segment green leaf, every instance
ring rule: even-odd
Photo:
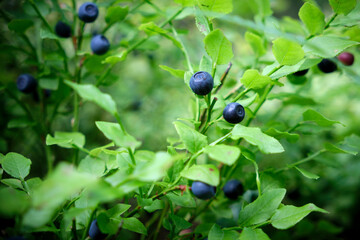
[[[207,18],[204,14],[199,8],[195,7],[195,17],[196,25],[198,29],[202,34],[206,36],[211,32],[208,19]]]
[[[185,169],[181,172],[181,176],[188,179],[196,181],[200,181],[208,184],[213,186],[217,186],[219,184],[220,176],[219,170],[214,165],[210,164],[205,164],[207,165],[194,165],[187,169]]]
[[[200,7],[201,8],[205,10],[210,11],[227,14],[232,12],[233,8],[232,0],[220,0],[222,1],[216,0],[197,0],[198,3]]]
[[[318,207],[311,203],[310,203],[301,207],[289,206],[284,206],[277,210],[270,220],[273,227],[277,228],[278,229],[287,229],[295,225],[310,213],[313,212],[319,212],[326,213],[328,212]]]
[[[336,153],[340,153],[356,155],[357,153],[357,151],[354,151],[343,149],[333,144],[329,143],[325,143],[324,145],[326,150],[330,152]]]
[[[116,103],[115,102],[109,94],[103,93],[96,87],[94,85],[86,84],[79,84],[68,81],[65,81],[65,83],[74,89],[80,96],[86,100],[91,101],[95,103],[105,110],[114,115],[117,113]]]
[[[213,62],[213,64],[219,64],[217,65],[226,64],[233,58],[232,44],[231,43],[225,36],[221,30],[218,29],[213,31],[204,38],[205,48],[207,53],[211,58]]]
[[[257,57],[264,56],[262,55],[266,54],[266,49],[264,45],[264,40],[258,35],[247,31],[245,34],[245,39],[250,45],[256,56]]]
[[[28,175],[30,170],[30,166],[32,163],[30,159],[26,158],[18,153],[11,152],[7,154],[6,154],[4,158],[2,160],[2,166],[3,170],[13,177],[17,178],[22,180],[23,179]]]
[[[280,131],[274,128],[271,128],[264,132],[266,133],[266,134],[276,138],[279,139],[285,138],[288,142],[294,143],[298,141],[299,140],[299,136],[300,135],[296,134],[285,132]]]
[[[151,213],[158,210],[162,209],[166,206],[165,205],[164,201],[162,201],[157,199],[153,201],[151,205],[147,206],[144,207],[144,208],[147,212]]]
[[[182,78],[183,80],[185,73],[185,71],[184,70],[174,69],[170,67],[163,65],[159,65],[160,68],[168,72],[172,75],[176,77]]]
[[[272,12],[270,4],[270,0],[253,0],[251,1],[247,1],[250,5],[251,8],[255,14],[260,16],[262,18],[272,15]]]
[[[32,21],[28,19],[14,19],[10,21],[8,25],[9,30],[15,31],[17,33],[24,33],[27,29],[33,25],[33,21]]]
[[[324,58],[330,58],[334,57],[345,50],[345,49],[355,45],[359,44],[359,42],[352,41],[345,38],[334,36],[317,36],[305,42],[304,49],[304,51],[308,54],[310,54],[318,56]]]
[[[97,158],[94,158],[90,156],[86,156],[83,160],[82,159],[78,167],[79,172],[83,172],[91,174],[94,176],[99,177],[103,176],[105,172],[105,163],[104,161]]]
[[[259,128],[251,127],[247,127],[237,124],[232,131],[232,133],[231,138],[235,140],[240,139],[238,138],[243,138],[248,142],[253,145],[257,145],[261,152],[268,154],[273,153],[280,153],[284,151],[284,150],[282,146],[278,140],[263,133],[262,132]]]
[[[223,163],[227,165],[231,165],[235,163],[235,162],[239,157],[241,152],[239,148],[234,146],[230,146],[221,144],[220,145],[210,146],[212,145],[207,146],[204,150],[205,154],[206,153],[213,159]]]
[[[185,220],[185,219],[174,214],[170,214],[169,219],[169,220],[174,227],[175,225],[175,229],[174,230],[176,234],[180,232],[182,230],[190,228],[192,225],[192,224]]]
[[[19,118],[12,119],[9,121],[7,127],[10,128],[17,128],[30,127],[36,125],[36,122],[30,120],[26,117],[22,118],[23,117],[17,117]]]
[[[274,39],[273,44],[272,51],[275,57],[279,64],[284,65],[294,65],[301,61],[304,57],[305,55],[303,50],[300,44],[284,38],[279,38],[275,40]]]
[[[40,38],[43,39],[55,39],[59,40],[60,38],[53,32],[46,28],[41,28],[40,31]]]
[[[199,151],[203,148],[208,145],[207,137],[186,125],[180,122],[174,122],[175,127],[178,134],[179,134],[180,138],[185,145],[187,150],[192,153],[195,153]]]
[[[248,228],[244,228],[240,235],[240,236],[239,240],[270,240],[270,238],[261,230],[263,229],[256,229]]]
[[[313,179],[317,180],[319,177],[319,176],[306,170],[296,167],[293,168],[297,169],[303,176],[307,177],[305,178]]]
[[[259,89],[263,88],[269,84],[271,83],[271,78],[267,76],[262,76],[258,71],[258,70],[253,69],[250,69],[246,70],[243,76],[240,80],[243,85],[248,89]]]
[[[284,66],[278,70],[274,73],[269,76],[273,79],[277,79],[302,70],[308,69],[315,65],[319,63],[323,59],[317,58],[305,58],[296,64],[292,66]],[[263,72],[264,75],[267,73]]]
[[[270,189],[262,195],[258,197],[255,201],[246,206],[241,212],[240,210],[239,218],[238,222],[240,226],[244,226],[245,227],[257,224],[263,223],[269,219],[274,213],[280,204],[285,195],[286,191],[285,189]]]
[[[20,215],[24,213],[28,208],[30,204],[30,199],[29,195],[22,191],[12,188],[6,187],[1,187],[0,190],[0,216],[4,217],[13,218],[17,215],[19,216]]]
[[[131,231],[145,235],[147,235],[147,230],[146,228],[141,221],[140,221],[136,218],[133,217],[129,218],[123,218],[123,228],[128,230]]]
[[[313,122],[320,126],[324,127],[328,127],[333,125],[337,123],[340,124],[342,124],[338,121],[328,119],[321,114],[312,109],[309,109],[303,113],[303,120]]]
[[[99,228],[102,233],[111,234],[115,234],[117,231],[121,222],[121,220],[120,218],[112,217],[108,216],[107,213],[103,212],[99,214],[97,218],[97,223]]]
[[[182,49],[180,42],[179,42],[173,37],[168,34],[168,31],[165,30],[159,27],[153,22],[149,22],[147,23],[141,24],[138,29],[144,31],[147,35],[151,36],[157,34],[159,34],[166,38],[170,40],[174,43],[174,45],[181,49]]]
[[[182,193],[179,191],[175,191],[173,192],[169,192],[166,196],[170,201],[176,205],[183,207],[190,208],[194,208],[196,207],[196,203],[194,199],[191,194],[187,191],[186,191]]]
[[[329,2],[332,8],[335,13],[339,14],[344,13],[342,14],[346,15],[352,11],[355,7],[357,3],[356,2],[358,1],[354,0],[329,0]]]
[[[124,61],[126,59],[127,55],[128,54],[126,50],[123,50],[113,55],[108,57],[103,61],[102,60],[102,64],[104,64],[108,63],[113,65],[121,61]]]
[[[15,189],[19,189],[24,190],[24,189],[20,180],[18,179],[8,178],[10,179],[2,179],[1,182],[6,185]]]
[[[115,205],[115,206],[108,210],[106,212],[109,217],[118,217],[120,216],[128,210],[131,206],[132,205],[127,204],[123,204],[122,203]]]
[[[63,201],[79,191],[83,188],[92,184],[96,182],[96,178],[86,173],[81,173],[77,171],[73,166],[65,163],[60,163],[57,167],[43,182],[39,187],[34,190],[33,196],[33,205],[35,208],[52,209],[58,207]]]
[[[154,157],[147,161],[137,161],[137,164],[135,169],[133,173],[132,174],[131,178],[133,178],[141,181],[148,182],[156,181],[162,178],[166,175],[166,171],[170,168],[173,162],[171,155],[165,152],[157,152],[154,156]]]
[[[123,7],[119,6],[112,6],[108,8],[107,9],[107,10],[105,18],[106,23],[109,25],[113,24],[117,22],[124,20],[128,13],[129,9],[129,7],[127,6]]]
[[[57,78],[41,78],[39,81],[39,85],[42,89],[57,90],[59,85],[59,79]]]
[[[122,131],[120,125],[116,123],[97,121],[95,123],[98,128],[105,136],[107,138],[113,141],[117,146],[124,147],[129,147],[133,149],[134,149],[140,146],[141,144],[140,142],[136,140],[133,136],[127,134]]]
[[[74,144],[76,148],[83,148],[85,144],[85,137],[82,133],[78,132],[55,132],[54,137],[53,137],[49,134],[47,135],[46,140],[46,144],[49,145],[58,145],[64,148],[74,148]]]
[[[318,7],[308,2],[305,2],[303,6],[301,7],[299,12],[299,16],[301,20],[305,25],[311,35],[321,34],[323,32],[325,25],[325,17],[324,15]]]
[[[187,6],[193,6],[194,4],[194,0],[174,0],[174,2],[178,3],[184,6],[184,7]]]
[[[216,224],[214,224],[209,233],[208,238],[210,240],[222,240],[224,235],[224,233],[222,229]]]

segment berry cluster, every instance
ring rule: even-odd
[[[327,74],[330,73],[334,72],[338,69],[337,65],[333,60],[329,59],[322,59],[322,60],[317,66],[320,71]],[[300,85],[306,82],[306,78],[304,76],[308,73],[309,69],[304,69],[296,72],[289,76],[288,75],[288,79],[292,84],[299,85]],[[350,66],[353,65],[354,61],[354,55],[351,53],[347,52],[343,52],[337,56],[337,58],[340,62],[346,66]]]
[[[35,100],[38,98],[36,94],[37,85],[37,81],[32,75],[28,74],[21,74],[17,79],[17,86],[18,90],[24,93],[28,94],[33,93]],[[99,12],[97,5],[93,3],[87,2],[80,6],[78,11],[78,15],[79,19],[85,23],[89,23],[93,22],[97,19]],[[110,48],[110,44],[108,40],[105,36],[99,34],[92,37],[90,45],[92,50],[94,54],[101,55],[105,54]],[[56,23],[54,31],[55,31],[56,35],[62,38],[68,38],[72,36],[72,30],[70,25],[60,20]],[[49,95],[49,91],[45,91],[45,96]]]
[[[196,181],[195,180],[192,184],[191,189],[192,193],[198,198],[204,200],[210,199],[211,198],[215,196],[216,192],[216,187],[207,184],[202,182]],[[232,200],[236,200],[238,197],[244,193],[244,189],[242,183],[238,180],[234,179],[226,182],[225,186],[223,188],[224,193],[226,197]]]

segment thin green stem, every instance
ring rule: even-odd
[[[129,146],[127,149],[131,160],[133,165],[136,166],[136,163],[133,151],[132,150]]]
[[[245,89],[245,90],[238,94],[232,101],[232,102],[236,102],[237,101],[248,93],[251,89]]]
[[[85,240],[88,234],[92,220],[93,220],[96,213],[97,205],[92,212],[88,221],[86,227],[84,231],[81,239],[84,240]]]
[[[335,19],[338,15],[337,13],[334,13],[327,23],[326,24],[324,28],[325,30],[330,27],[330,25]]]
[[[312,160],[319,155],[327,151],[326,149],[322,149],[314,153],[309,156],[298,161],[283,168],[279,169],[276,171],[274,172],[277,173],[278,173],[292,168],[299,165],[307,162]]]
[[[103,82],[106,78],[111,72],[111,71],[115,64],[112,64],[108,66],[106,70],[107,71],[104,71],[102,75],[97,79],[95,86],[97,86],[97,87],[101,85],[102,85]]]
[[[176,39],[181,44],[182,48],[183,49],[181,49],[185,57],[188,67],[188,68],[191,73],[195,73],[194,72],[191,62],[190,57],[187,50],[185,45],[179,36],[175,28],[172,23],[173,22],[169,22],[169,24],[171,27],[174,35]]]
[[[52,33],[54,33],[53,29],[52,28],[41,13],[37,6],[34,2],[33,0],[29,0],[30,3],[33,8],[44,24],[48,30]],[[68,71],[67,58],[65,50],[64,50],[59,41],[60,40],[55,39],[55,41],[61,52],[63,56],[64,66],[65,71]]]
[[[126,133],[126,131],[122,122],[118,113],[116,112],[114,115],[117,121],[120,126],[121,130],[125,133]]]

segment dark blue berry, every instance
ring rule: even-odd
[[[109,49],[110,48],[110,44],[106,37],[102,35],[97,35],[93,37],[91,41],[91,48],[94,53],[98,55],[102,55],[106,53]]]
[[[61,21],[58,21],[55,27],[55,33],[60,37],[65,38],[69,38],[71,35],[71,27],[67,24]]]
[[[243,106],[238,103],[234,102],[236,103],[231,103],[226,106],[223,112],[223,116],[226,121],[230,123],[236,124],[241,122],[244,119],[245,115],[245,111],[243,107]]]
[[[86,23],[90,23],[95,21],[98,16],[99,11],[97,5],[93,3],[87,2],[83,4],[82,4],[79,9],[78,12],[79,19]]]
[[[24,93],[31,93],[35,91],[36,91],[37,83],[36,79],[32,76],[29,74],[21,74],[17,79],[17,86],[18,90]]]
[[[225,185],[223,189],[225,196],[230,199],[235,200],[241,195],[242,195],[244,191],[243,186],[240,181],[239,181],[235,179],[228,181]]]
[[[298,76],[303,76],[310,70],[308,69],[303,69],[305,70],[298,71],[294,73],[293,74],[293,75]]]
[[[195,94],[200,95],[205,95],[209,94],[212,90],[214,85],[214,82],[212,77],[208,72],[200,71],[198,72],[197,72],[191,77],[190,82],[190,87]]]
[[[203,200],[209,199],[214,196],[216,192],[216,188],[205,183],[197,181],[196,181],[192,183],[191,190],[196,197]]]
[[[93,220],[90,226],[89,232],[89,236],[91,239],[98,240],[104,240],[102,239],[106,238],[106,234],[103,234],[100,230],[97,224],[97,220],[95,220],[97,219]]]
[[[318,65],[318,67],[322,72],[327,73],[331,73],[337,70],[337,66],[336,63],[328,59],[323,59]]]

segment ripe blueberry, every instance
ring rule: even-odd
[[[240,181],[234,179],[229,181],[225,184],[225,185],[223,189],[225,196],[230,199],[235,200],[242,194],[243,194],[243,187]]]
[[[343,64],[347,66],[351,66],[354,62],[354,55],[351,53],[347,52],[344,52],[337,56],[337,57]]]
[[[245,111],[243,107],[243,106],[238,103],[234,102],[236,103],[231,103],[226,106],[223,112],[223,116],[226,121],[230,123],[236,124],[241,122],[244,119],[245,115]]]
[[[106,53],[109,49],[110,48],[110,44],[108,40],[105,36],[101,35],[97,35],[93,37],[91,41],[91,48],[94,53],[98,55],[102,55]]]
[[[321,71],[325,73],[329,73],[333,72],[337,70],[337,64],[332,61],[328,59],[323,59],[318,65],[318,67]]]
[[[18,90],[24,93],[30,93],[35,91],[37,86],[37,82],[35,78],[29,74],[21,74],[17,79],[17,86]]]
[[[303,76],[310,70],[308,69],[303,69],[305,70],[298,71],[294,73],[293,74],[293,75],[298,76]]]
[[[65,38],[69,38],[71,35],[71,27],[67,24],[61,21],[58,21],[55,27],[55,33],[60,37]]]
[[[107,237],[106,236],[106,235],[101,232],[97,224],[97,220],[95,220],[97,219],[93,220],[90,226],[89,233],[89,237],[92,239],[97,240],[101,240]]]
[[[79,9],[78,12],[79,19],[86,23],[90,23],[95,21],[98,16],[99,11],[97,5],[93,3],[87,2],[83,4],[82,4]]]
[[[214,83],[212,76],[207,72],[202,71],[198,71],[200,72],[197,72],[191,77],[190,82],[190,87],[195,94],[200,95],[206,95],[210,93],[212,91]]]
[[[216,191],[216,188],[205,183],[197,181],[195,181],[192,183],[191,190],[196,197],[200,199],[205,200],[210,198],[214,196]]]

